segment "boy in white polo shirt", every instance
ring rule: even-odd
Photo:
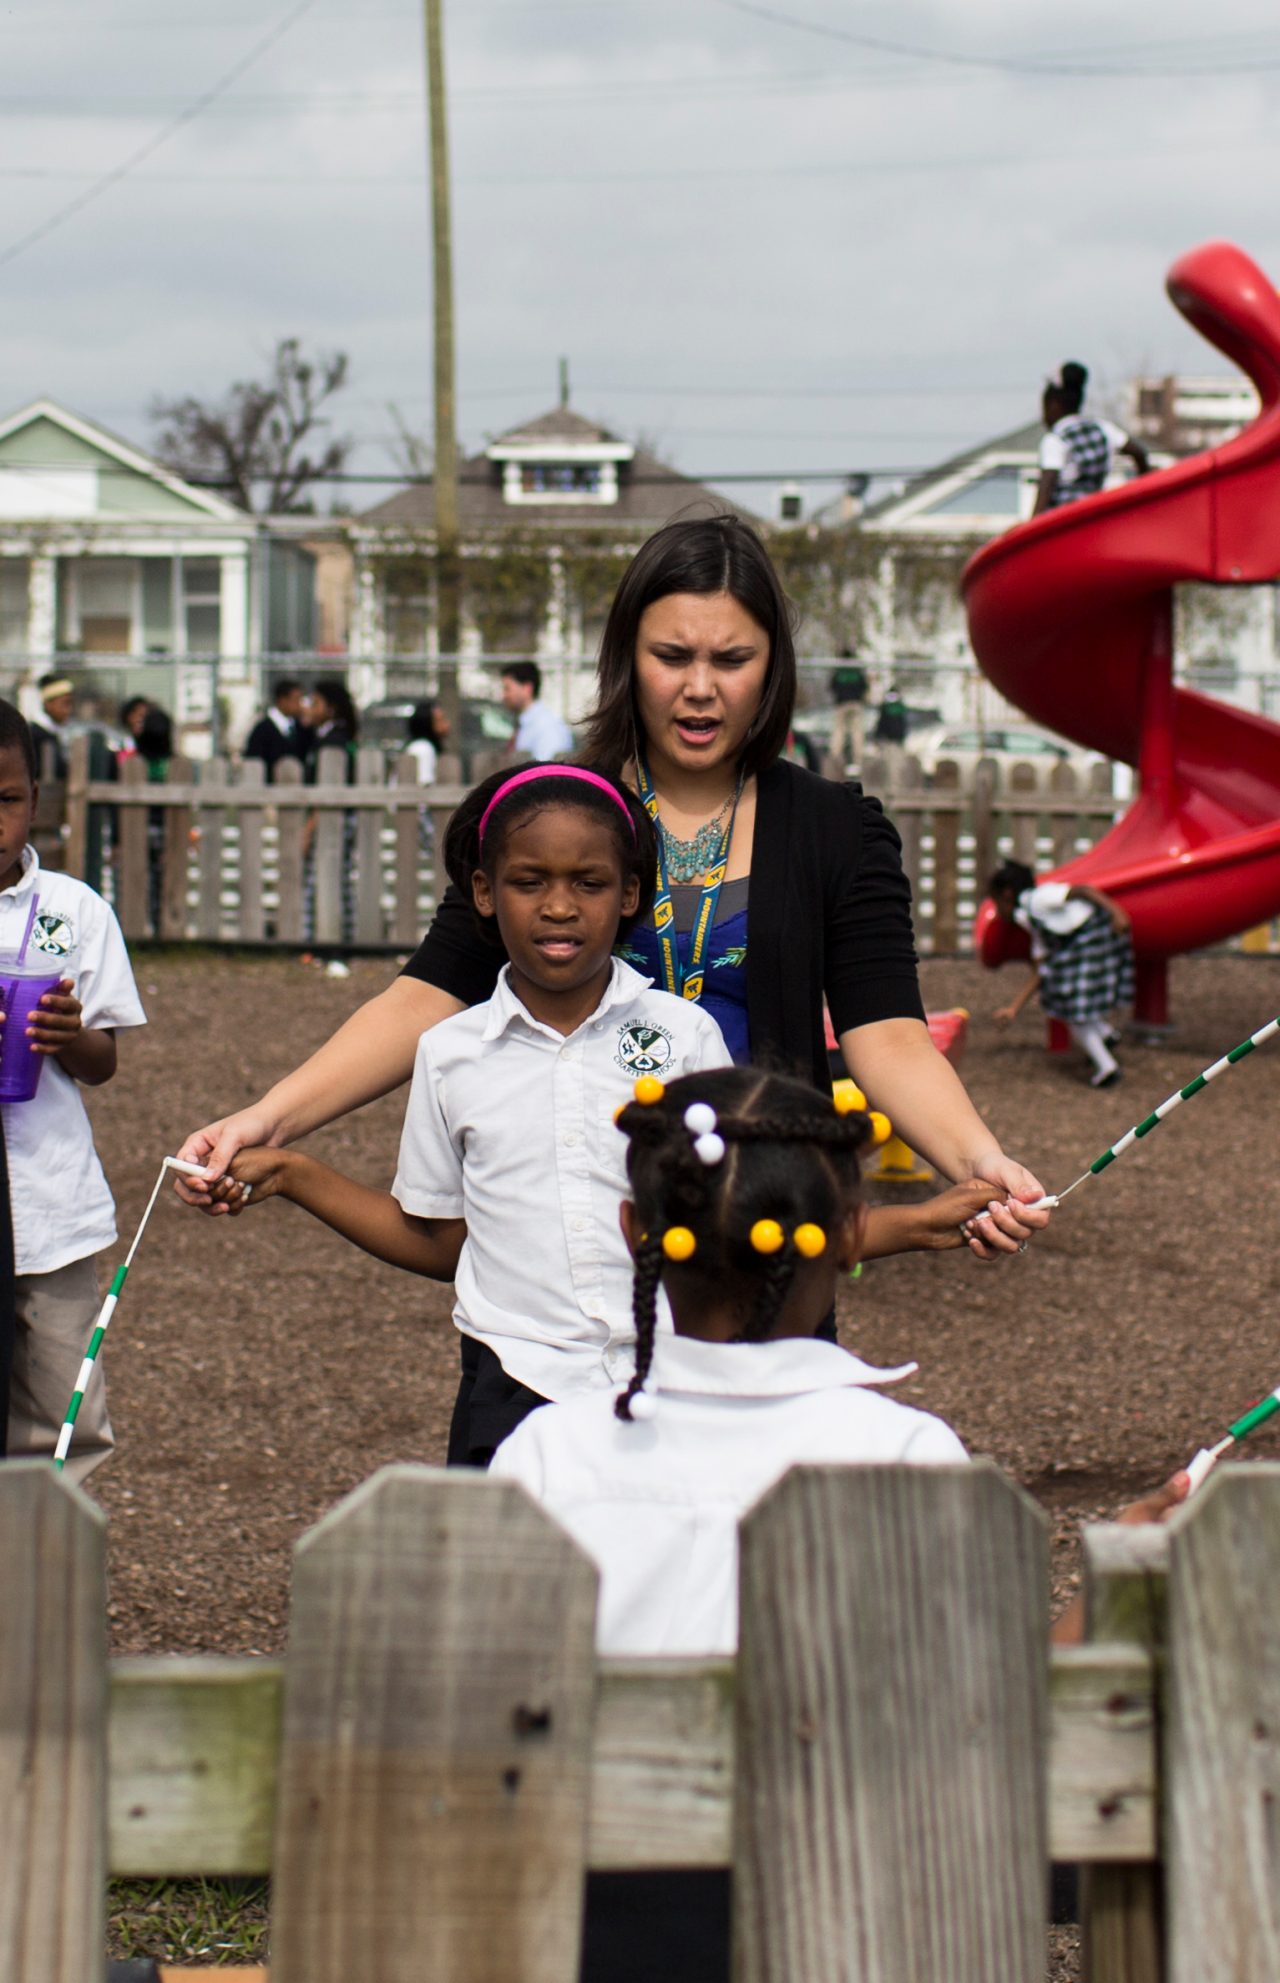
[[[10,1385],[7,1448],[9,1458],[52,1455],[99,1306],[95,1256],[117,1238],[113,1202],[96,1150],[79,1086],[101,1086],[117,1072],[115,1029],[146,1024],[123,939],[111,908],[85,883],[42,867],[28,839],[36,802],[35,753],[30,727],[11,703],[0,701],[0,959],[17,955],[35,903],[26,958],[64,973],[56,991],[44,995],[28,1030],[32,1052],[45,1058],[34,1098],[2,1107],[14,1233],[16,1334]],[[100,1369],[82,1403],[67,1476],[82,1483],[114,1446]]]

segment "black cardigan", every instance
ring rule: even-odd
[[[909,885],[901,866],[901,842],[879,803],[851,784],[839,785],[781,760],[759,774],[749,890],[747,964],[748,1017],[754,1063],[807,1076],[822,1088],[830,1084],[821,1005],[825,993],[836,1032],[889,1017],[923,1018],[911,921]],[[471,1006],[491,996],[504,955],[481,936],[469,907],[451,885],[406,973],[424,980]]]

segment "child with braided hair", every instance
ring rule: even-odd
[[[814,1334],[833,1302],[837,1282],[862,1256],[867,1215],[859,1197],[859,1154],[870,1137],[866,1115],[846,1112],[807,1084],[756,1070],[726,1068],[662,1084],[644,1080],[621,1115],[631,1196],[621,1207],[622,1228],[634,1258],[635,1373],[617,1395],[584,1398],[528,1418],[496,1452],[493,1472],[522,1482],[568,1529],[601,1567],[598,1643],[612,1653],[714,1654],[736,1648],[737,1524],[744,1511],[790,1466],[803,1462],[949,1462],[965,1458],[959,1439],[940,1420],[886,1399],[870,1387],[906,1376],[915,1366],[879,1371]],[[658,1333],[659,1289],[669,1299],[675,1334]]]

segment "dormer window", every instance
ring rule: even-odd
[[[524,464],[521,475],[521,491],[525,496],[574,494],[585,496],[599,496],[601,484],[601,471],[599,463],[551,462]]]

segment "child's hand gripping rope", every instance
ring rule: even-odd
[[[86,1389],[92,1376],[100,1346],[117,1304],[131,1265],[165,1180],[166,1172],[171,1169],[197,1176],[204,1176],[203,1167],[167,1156],[162,1162],[155,1184],[125,1259],[114,1275],[109,1291],[101,1306],[55,1448],[54,1465],[59,1471],[63,1470],[72,1442],[75,1424]]]

